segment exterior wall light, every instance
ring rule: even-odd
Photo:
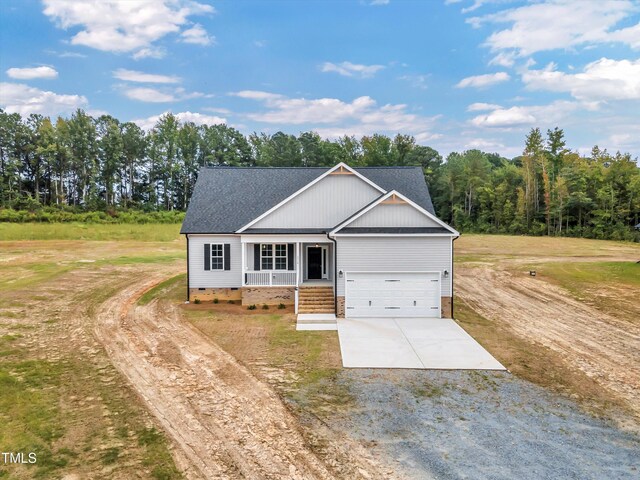
[[[449,277],[449,273],[448,270],[444,270],[443,272],[443,276],[444,278],[448,278]]]
[[[339,277],[342,278],[344,273],[341,269],[338,273]]]

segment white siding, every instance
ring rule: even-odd
[[[329,175],[249,228],[332,228],[380,196],[380,192],[355,175]]]
[[[441,225],[417,210],[412,206],[408,204],[385,204],[381,203],[351,223],[346,227],[441,227]]]
[[[205,235],[189,235],[189,288],[226,288],[241,287],[242,278],[241,265],[241,245],[239,236]],[[230,256],[231,270],[212,270],[206,271],[204,268],[204,243],[226,243],[230,244]]]
[[[338,271],[372,271],[405,272],[420,271],[449,271],[449,279],[442,278],[442,296],[451,296],[451,237],[338,237],[337,242],[337,261]],[[344,296],[344,277],[338,276],[337,289],[337,296]]]

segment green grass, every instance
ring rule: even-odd
[[[44,281],[52,279],[70,271],[74,270],[113,265],[128,265],[158,263],[167,263],[185,258],[186,254],[184,251],[178,251],[163,253],[152,251],[148,255],[124,256],[98,259],[93,262],[78,262],[68,263],[50,262],[28,263],[17,267],[13,265],[0,265],[0,291],[6,292],[30,287]]]
[[[64,431],[57,390],[60,386],[65,366],[60,362],[49,362],[42,360],[33,360],[23,359],[20,350],[16,349],[0,363],[0,452],[34,452],[37,456],[37,463],[26,467],[34,470],[33,476],[45,478],[68,463],[67,456],[56,451],[52,444],[63,435]]]
[[[145,305],[155,298],[169,298],[173,300],[185,298],[186,272],[170,278],[160,283],[143,294],[139,299],[137,304]]]
[[[0,223],[0,241],[41,240],[96,240],[100,241],[111,240],[133,240],[145,242],[167,241],[180,240],[180,224],[96,224],[74,223]]]
[[[544,275],[549,276],[563,284],[566,287],[570,289],[580,289],[586,285],[598,285],[603,282],[621,284],[636,288],[640,286],[640,264],[633,262],[574,262],[572,263],[547,263],[537,269]]]

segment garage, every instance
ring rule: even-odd
[[[440,310],[441,289],[439,272],[346,272],[345,313],[347,318],[366,317],[440,317]]]

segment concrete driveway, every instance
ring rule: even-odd
[[[338,319],[338,329],[343,366],[355,368],[390,368],[506,370],[503,366],[453,320],[449,319],[423,318],[359,318],[357,319]]]

